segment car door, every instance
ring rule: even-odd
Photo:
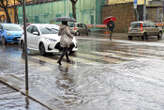
[[[83,25],[81,24],[77,24],[78,30],[80,33],[80,34],[83,33]]]
[[[32,44],[32,36],[33,36],[32,32],[33,26],[31,25],[27,27],[27,46],[28,48],[32,48],[33,47]]]
[[[156,35],[156,30],[157,32],[155,24],[152,22],[150,22],[149,26],[150,24],[150,35],[152,36]]]
[[[155,23],[154,25],[154,34],[156,37],[159,33],[159,28]]]
[[[148,36],[152,36],[154,32],[153,33],[153,28],[151,23],[149,22],[145,23],[147,24],[146,31],[146,32]]]
[[[33,39],[32,44],[34,49],[38,49],[38,44],[40,37],[40,33],[38,28],[36,27],[38,26],[33,26],[32,33],[32,41]],[[39,34],[36,34],[37,33]]]

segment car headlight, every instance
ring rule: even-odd
[[[12,34],[7,32],[7,36],[11,36]]]

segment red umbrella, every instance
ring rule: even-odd
[[[116,17],[110,16],[106,18],[105,19],[103,22],[103,24],[106,24],[110,21],[116,21]]]

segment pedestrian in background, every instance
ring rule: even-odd
[[[66,59],[68,63],[69,61],[70,63],[69,54],[68,52],[70,51],[71,48],[72,50],[73,44],[72,39],[73,41],[73,35],[72,35],[68,26],[68,22],[66,21],[62,21],[62,25],[60,27],[59,34],[61,37],[60,41],[60,45],[62,48],[62,53],[58,61],[56,62],[60,65],[62,65],[61,62],[64,56],[66,55]]]
[[[112,39],[112,34],[115,27],[114,21],[109,21],[107,24],[107,29],[108,29],[110,33],[109,37],[111,41]]]

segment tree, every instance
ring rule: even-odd
[[[10,23],[11,23],[11,19],[8,12],[9,1],[7,0],[0,0],[0,8],[1,8],[5,11],[7,19],[7,22]]]
[[[70,0],[72,4],[72,8],[73,16],[76,20],[76,4],[78,0]]]
[[[17,3],[18,1],[21,6],[23,2],[22,0],[21,0],[17,0]]]

